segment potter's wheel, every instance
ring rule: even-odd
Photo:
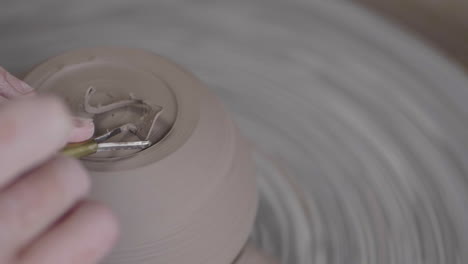
[[[223,3],[219,1],[169,1],[162,3],[141,0],[129,2],[62,1],[46,0],[23,5],[17,2],[9,2],[0,12],[3,41],[0,45],[0,58],[5,67],[21,72],[39,61],[68,49],[101,44],[117,44],[145,48],[173,59],[195,73],[225,101],[246,136],[258,145],[260,166],[262,201],[254,238],[262,246],[280,255],[284,263],[466,263],[468,259],[468,183],[467,178],[468,136],[468,81],[459,70],[420,43],[363,11],[348,4],[339,2],[313,3],[309,1],[240,1]],[[292,196],[276,195],[291,187],[302,191],[286,192]],[[283,177],[293,177],[295,184]]]

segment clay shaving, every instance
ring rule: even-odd
[[[143,102],[143,100],[133,98],[131,94],[131,99],[119,101],[102,106],[101,105],[95,106],[90,105],[90,100],[92,96],[96,91],[97,90],[93,87],[89,87],[85,94],[84,103],[84,108],[87,113],[92,114],[102,114],[110,111],[129,106],[144,106],[144,107],[148,106],[147,104]]]
[[[144,101],[140,99],[135,99],[134,95],[130,93],[130,99],[115,102],[102,106],[103,105],[94,106],[90,104],[91,97],[95,94],[96,90],[94,87],[89,87],[85,94],[84,101],[84,110],[89,114],[95,115],[102,114],[115,110],[126,107],[141,107],[145,108],[145,113],[141,119],[141,124],[137,125],[133,124],[128,124],[129,131],[133,133],[137,136],[142,140],[148,140],[153,132],[157,121],[164,109],[160,106],[152,106]]]
[[[163,112],[163,108],[159,106],[158,105],[159,109],[156,109],[152,108],[153,112],[152,114],[145,115],[150,117],[154,114],[154,116],[151,122],[143,122],[143,126],[140,126],[135,134],[141,139],[144,138],[144,140],[149,140],[149,138],[156,126],[156,123],[158,119],[162,113]],[[145,129],[144,129],[147,123],[150,126]],[[147,131],[147,132],[145,131],[146,129]]]

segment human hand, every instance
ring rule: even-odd
[[[32,96],[36,94],[33,88],[26,83],[18,79],[5,70],[4,68],[0,67],[0,104],[4,103],[9,99]],[[94,125],[91,119],[78,118],[76,117],[72,119],[73,124],[73,128],[70,134],[69,142],[79,142],[84,141],[88,139],[93,136],[94,130]]]
[[[0,263],[11,264],[88,264],[97,263],[109,250],[117,236],[117,227],[116,220],[108,209],[96,203],[83,200],[90,187],[90,180],[87,174],[76,160],[55,155],[69,140],[74,129],[73,122],[60,100],[50,97],[28,96],[31,92],[28,87],[15,87],[15,85],[25,85],[8,79],[8,75],[0,73],[0,92],[3,96],[0,107]],[[8,101],[4,98],[18,97],[22,98]]]

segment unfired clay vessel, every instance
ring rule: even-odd
[[[130,98],[142,99],[149,103],[162,106],[164,110],[158,122],[166,131],[162,139],[146,150],[129,155],[104,158],[89,158],[83,162],[90,172],[93,182],[92,198],[107,203],[116,213],[122,225],[122,236],[115,249],[104,262],[110,264],[136,264],[231,263],[244,245],[253,223],[257,206],[257,197],[249,147],[242,138],[216,98],[193,76],[167,60],[151,53],[135,49],[103,47],[72,51],[51,59],[36,67],[25,77],[25,81],[43,93],[57,94],[66,100],[76,115],[90,116],[84,109],[83,100],[86,90],[93,87],[96,91],[93,103],[97,105]],[[98,133],[121,125],[129,119],[128,111],[122,109],[115,113],[107,113],[105,117],[94,116]]]

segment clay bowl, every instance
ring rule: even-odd
[[[130,97],[143,99],[151,104],[163,105],[164,111],[159,122],[165,131],[160,140],[146,150],[128,155],[115,154],[112,158],[92,157],[82,161],[92,176],[93,185],[91,197],[108,205],[116,212],[122,227],[122,236],[115,249],[105,262],[110,264],[145,263],[172,264],[195,263],[231,263],[242,249],[252,226],[257,206],[257,196],[249,146],[239,134],[236,128],[218,100],[193,76],[168,60],[149,52],[135,49],[102,47],[71,51],[48,60],[36,67],[25,76],[25,81],[42,93],[52,93],[64,98],[76,115],[91,115],[83,110],[83,98],[88,88],[93,87],[96,91],[95,104],[105,103]],[[128,119],[126,109],[113,115],[108,113],[106,117],[94,116],[98,134],[117,126]]]

